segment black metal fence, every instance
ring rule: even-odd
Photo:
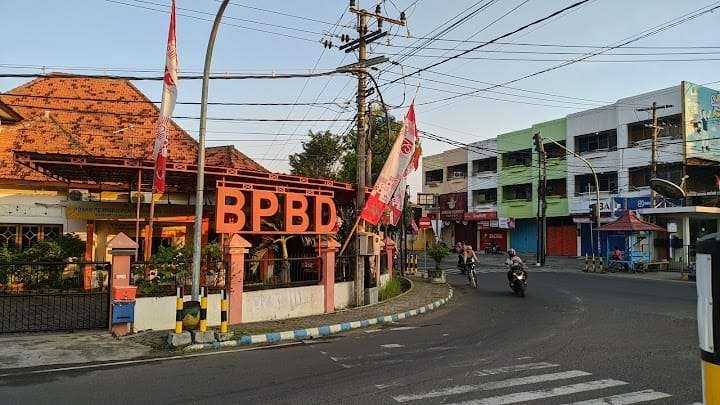
[[[139,297],[154,296],[174,296],[178,285],[189,287],[191,283],[192,261],[167,264],[162,264],[144,261],[133,261],[131,265],[132,283],[138,287],[137,293]],[[228,266],[226,262],[221,259],[203,259],[201,263],[201,285],[208,287],[211,294],[225,288],[227,278]]]
[[[318,284],[322,276],[322,257],[292,257],[289,258],[246,259],[244,269],[244,291],[277,288],[293,287]]]
[[[356,263],[354,255],[345,255],[336,258],[335,275],[335,282],[353,281],[356,269],[355,263]]]
[[[43,263],[0,263],[0,333],[68,330],[104,328],[108,326],[110,295],[108,289],[108,281],[111,276],[111,265],[106,262],[65,262]],[[84,272],[89,274],[90,288],[84,289]]]

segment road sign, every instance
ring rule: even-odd
[[[431,226],[431,219],[428,217],[424,216],[419,219],[419,228],[422,229],[429,229]]]

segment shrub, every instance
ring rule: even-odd
[[[435,262],[435,269],[440,271],[440,265],[445,257],[447,257],[451,253],[449,249],[445,244],[439,243],[435,243],[427,249],[427,253]]]
[[[402,284],[399,278],[392,278],[379,290],[378,297],[379,301],[383,301],[398,295],[402,292]]]

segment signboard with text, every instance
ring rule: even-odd
[[[464,220],[464,215],[467,209],[467,193],[456,193],[442,194],[438,196],[439,214],[440,219],[446,221],[460,221]]]

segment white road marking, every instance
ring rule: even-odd
[[[523,377],[470,385],[460,385],[432,391],[426,393],[410,395],[401,395],[392,397],[399,402],[404,402],[457,395],[471,392],[492,390],[496,389],[507,388],[523,385],[567,379],[591,375],[591,373],[575,370],[571,371]]]
[[[577,402],[567,405],[624,405],[650,401],[670,397],[671,395],[651,390],[640,391],[627,393],[600,398]]]
[[[373,333],[379,332],[383,330],[380,329],[367,329],[369,330],[364,330],[364,332],[368,334]]]
[[[575,384],[540,390],[522,392],[510,394],[467,401],[449,405],[499,405],[510,404],[554,397],[595,390],[599,390],[628,384],[626,382],[612,379],[605,379],[603,380],[596,380],[584,383]]]
[[[392,382],[394,383],[384,384],[376,384],[375,387],[379,390],[381,390],[387,388],[398,386],[402,386],[405,385],[399,382]]]
[[[380,345],[380,347],[387,348],[401,348],[405,347],[405,346],[401,344],[391,343],[392,344],[388,344]]]
[[[510,366],[474,371],[473,374],[476,376],[484,376],[500,374],[521,371],[541,369],[548,368],[559,367],[559,365],[545,362],[538,362],[534,363],[528,363]]]
[[[400,326],[402,327],[397,327],[391,328],[388,330],[397,331],[401,331],[417,329],[419,327],[411,326]]]
[[[528,360],[534,358],[530,356],[526,356],[524,357],[519,357],[515,359],[517,360]]]

